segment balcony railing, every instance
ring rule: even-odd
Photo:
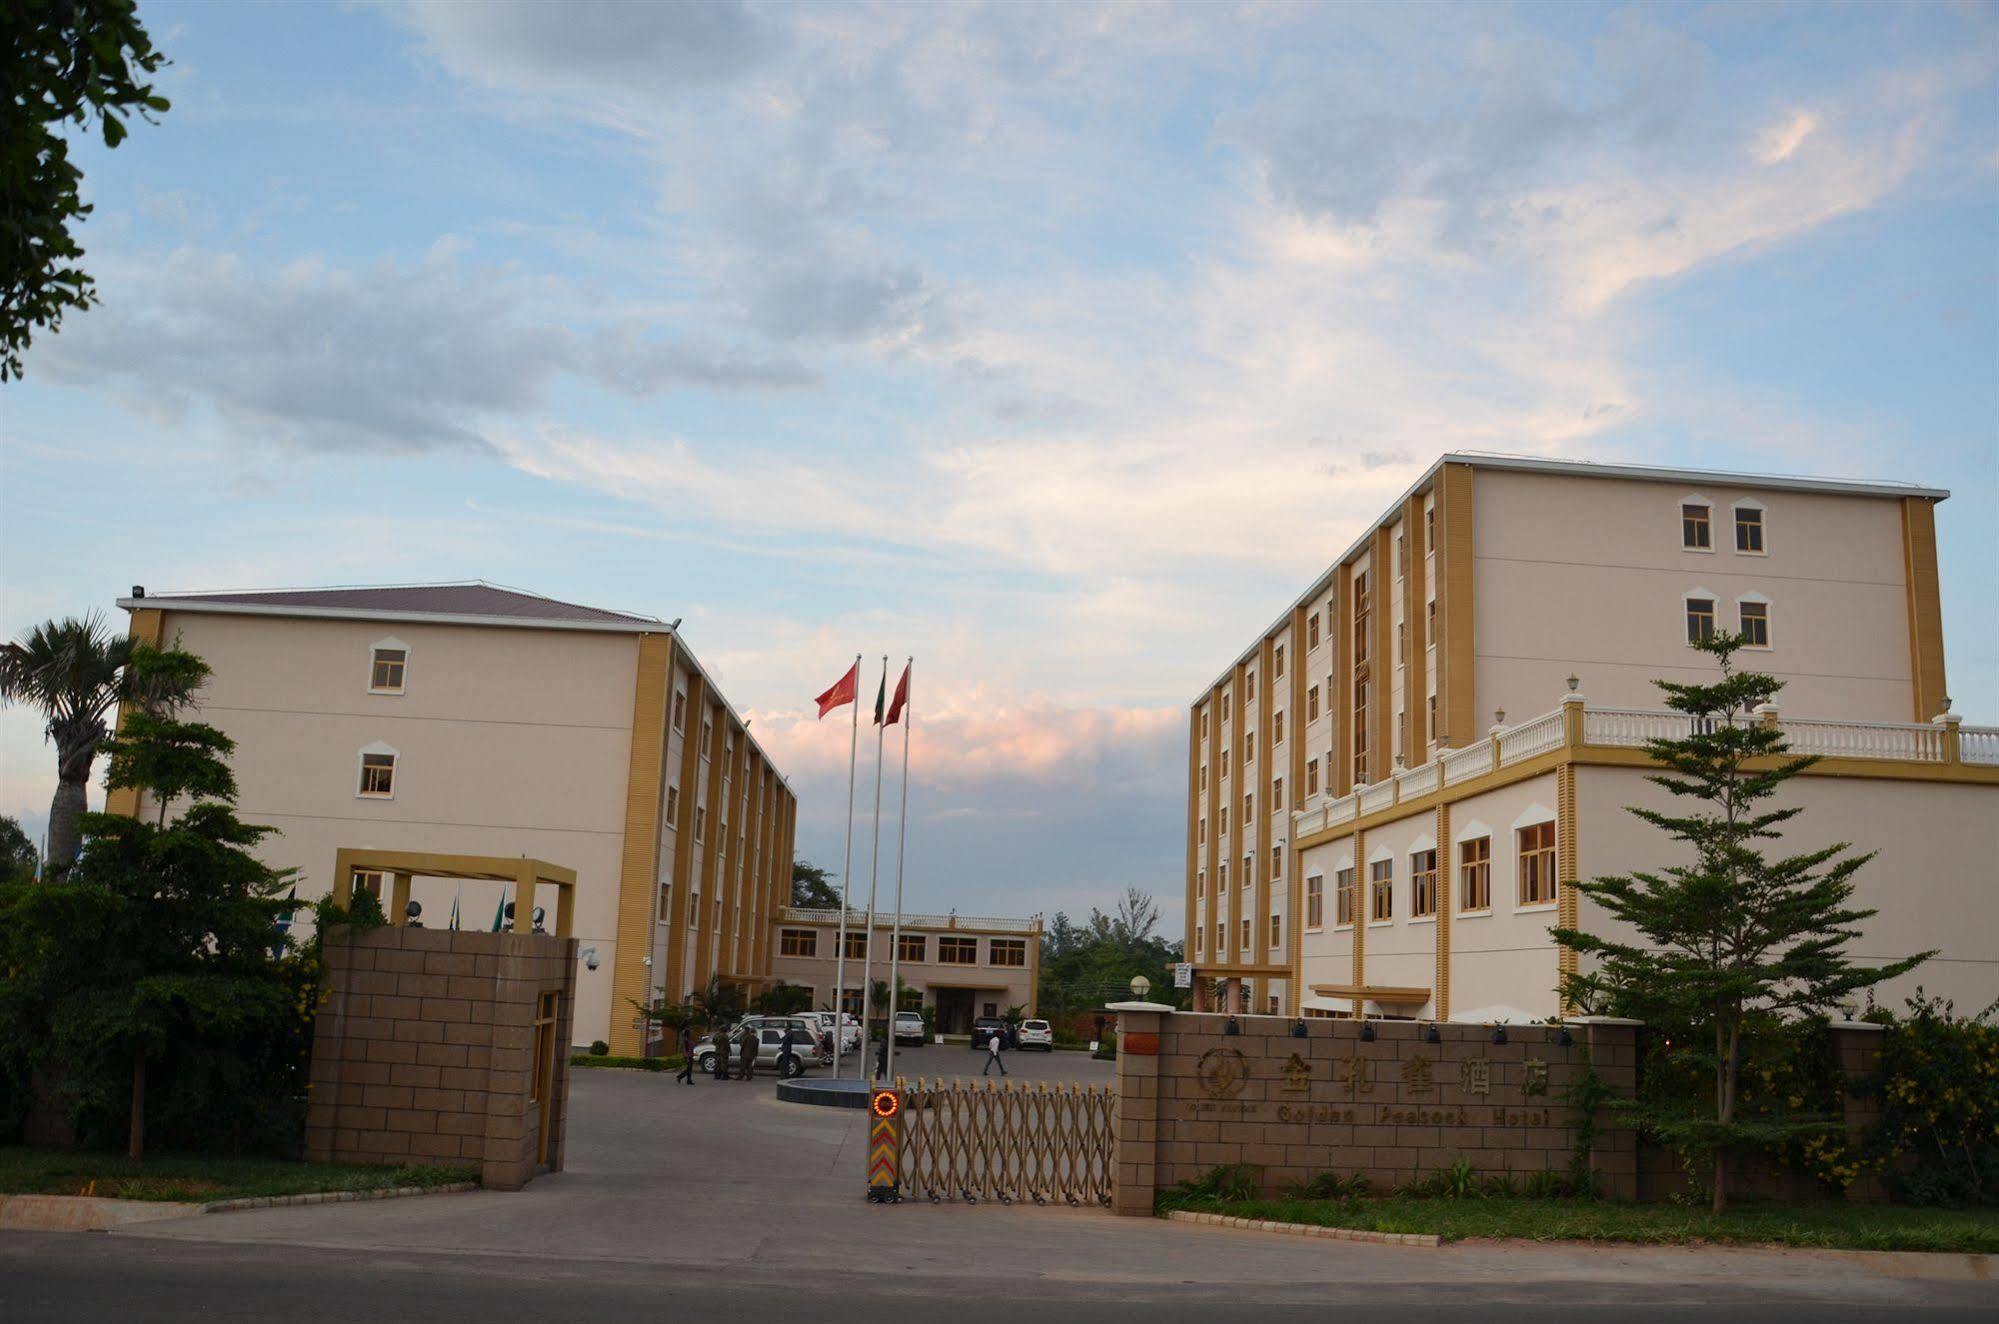
[[[1678,712],[1589,706],[1573,695],[1563,707],[1500,730],[1474,745],[1442,751],[1431,761],[1341,797],[1325,799],[1293,814],[1294,838],[1352,821],[1562,748],[1571,738],[1569,707],[1580,708],[1579,743],[1586,747],[1643,748],[1653,740],[1685,738],[1701,720]],[[1773,709],[1753,719],[1773,721],[1785,736],[1790,754],[1851,759],[1999,767],[1999,728],[1962,726],[1953,717],[1930,723],[1871,723],[1783,717]]]

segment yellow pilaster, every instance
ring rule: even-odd
[[[1934,521],[1934,503],[1930,498],[1908,497],[1901,502],[1905,579],[1907,594],[1914,721],[1926,722],[1939,714],[1947,694],[1941,618],[1940,589]]]
[[[1291,806],[1303,803],[1307,755],[1306,722],[1306,701],[1308,658],[1306,620],[1312,608],[1303,605],[1294,610],[1290,636],[1292,661],[1289,712],[1289,791],[1283,817],[1287,826],[1293,822]],[[1285,962],[1289,971],[1286,983],[1286,1013],[1296,1017],[1302,1010],[1301,930],[1303,921],[1303,863],[1292,832],[1287,827],[1286,872],[1288,901],[1285,922]]]
[[[1405,646],[1402,668],[1405,715],[1403,737],[1407,766],[1416,767],[1427,761],[1428,730],[1426,716],[1427,685],[1424,572],[1425,560],[1423,497],[1419,493],[1408,498],[1402,523],[1408,562],[1404,575],[1403,604],[1405,627]]]
[[[141,608],[132,611],[128,632],[131,639],[158,647],[163,636],[164,612],[156,608]],[[135,787],[123,787],[107,791],[104,812],[129,817],[136,817],[139,809],[139,790]],[[121,730],[125,719],[125,708],[121,704],[113,730]]]
[[[1437,512],[1438,687],[1439,743],[1455,747],[1474,743],[1484,735],[1477,714],[1474,686],[1474,533],[1473,470],[1469,465],[1445,464],[1439,472],[1432,494]]]
[[[1578,821],[1576,779],[1578,766],[1571,760],[1565,760],[1557,767],[1557,873],[1558,895],[1557,917],[1559,926],[1572,929],[1577,928],[1579,917],[1579,896],[1574,885],[1578,877]],[[1563,943],[1558,948],[1558,995],[1562,980],[1579,970],[1579,952]],[[1563,1014],[1571,1014],[1575,1008],[1565,996],[1559,999]],[[1581,704],[1573,704],[1568,706],[1580,722]]]
[[[649,634],[640,636],[634,697],[616,925],[616,943],[611,974],[612,996],[609,1037],[614,1053],[635,1057],[644,1051],[632,1004],[648,1002],[646,955],[650,954],[658,859],[667,711],[671,693],[670,677],[674,643],[671,635]],[[517,919],[531,929],[532,886],[517,890]]]
[[[700,758],[700,719],[706,700],[703,675],[689,667],[687,679],[678,785],[679,789],[672,870],[671,915],[668,922],[664,976],[658,980],[670,1002],[678,1003],[691,988],[687,978],[688,921],[693,868],[693,826]]]
[[[1445,801],[1436,807],[1435,835],[1438,845],[1437,915],[1435,927],[1436,965],[1433,996],[1435,1021],[1447,1020],[1450,1013],[1452,919],[1457,891],[1455,848],[1451,838],[1450,805]]]

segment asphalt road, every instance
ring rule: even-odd
[[[1798,1252],[1478,1243],[1434,1249],[1322,1241],[1073,1210],[915,1204],[869,1206],[862,1197],[863,1112],[778,1103],[769,1082],[678,1085],[667,1075],[577,1072],[568,1170],[536,1179],[526,1190],[247,1211],[139,1225],[108,1234],[0,1233],[0,1324],[48,1320],[479,1320],[652,1318],[689,1311],[721,1312],[716,1318],[1008,1320],[1317,1319],[1342,1309],[1365,1321],[1438,1319],[1821,1320],[1994,1319],[1999,1283],[1972,1280],[1964,1257],[1889,1257]]]

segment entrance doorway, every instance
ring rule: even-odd
[[[558,993],[546,990],[539,995],[534,1026],[534,1066],[532,1090],[538,1114],[537,1126],[536,1164],[546,1164],[549,1160],[549,1145],[555,1106],[553,1086],[557,1071],[555,1032],[557,1023]]]
[[[975,1016],[975,991],[970,989],[935,989],[935,1031],[940,1034],[970,1034]]]

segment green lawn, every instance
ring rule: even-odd
[[[408,1166],[402,1167],[309,1163],[273,1159],[161,1154],[136,1163],[121,1154],[97,1151],[0,1146],[0,1194],[91,1195],[124,1199],[201,1202],[310,1193],[438,1186],[477,1180],[476,1168]]]
[[[1398,1233],[1429,1233],[1446,1239],[1509,1238],[1543,1241],[1571,1240],[1663,1244],[1705,1243],[1849,1249],[1999,1253],[1999,1209],[1947,1210],[1828,1202],[1798,1205],[1745,1205],[1718,1218],[1706,1212],[1674,1205],[1526,1198],[1454,1199],[1394,1197],[1353,1203],[1300,1199],[1262,1199],[1245,1202],[1169,1197],[1161,1206],[1256,1219]]]

